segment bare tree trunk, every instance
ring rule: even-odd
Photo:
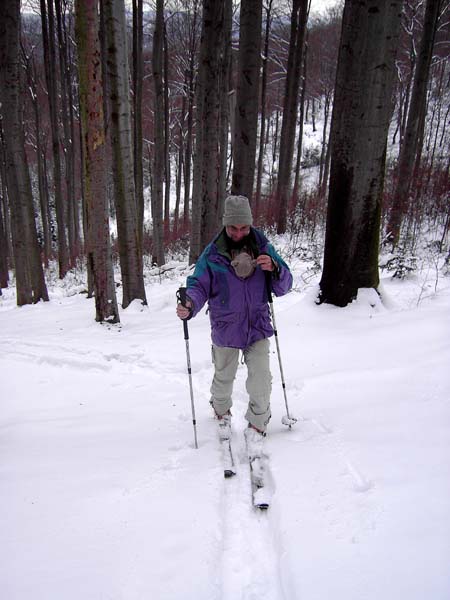
[[[402,0],[369,0],[362,4],[347,0],[344,9],[331,130],[332,156],[323,272],[320,284],[320,301],[344,307],[355,298],[359,288],[377,288],[379,283],[378,264],[381,206],[384,178],[387,136],[392,109],[391,100],[395,77],[395,59],[399,35]]]
[[[87,256],[88,249],[88,228],[87,207],[85,191],[86,187],[85,180],[85,171],[84,167],[85,161],[85,155],[82,130],[80,122],[79,131],[79,139],[81,166],[80,172],[81,184],[81,195],[82,221],[84,241],[84,251]],[[87,298],[92,298],[94,295],[94,282],[92,261],[87,260]],[[105,117],[103,114],[103,124],[105,135],[105,142],[107,145],[107,139],[105,121]],[[108,193],[106,196],[107,210],[109,207]],[[102,94],[104,97],[105,89],[102,81]],[[100,51],[102,54],[102,44],[100,40]],[[102,63],[101,71],[103,79],[103,62]],[[102,27],[100,25],[99,36],[100,37]],[[103,109],[106,103],[102,102],[102,107]],[[100,22],[102,18],[100,9]],[[78,95],[78,105],[79,103],[79,93]],[[109,211],[108,213],[108,221],[109,219]],[[81,107],[80,109],[80,116],[81,114]],[[105,184],[105,190],[107,187]]]
[[[190,217],[191,177],[193,142],[194,114],[195,88],[196,75],[195,70],[195,58],[197,54],[197,49],[199,41],[197,32],[199,17],[199,12],[200,0],[194,0],[193,5],[193,13],[190,19],[190,24],[189,63],[189,67],[186,72],[186,81],[188,97],[187,120],[186,144],[184,166],[184,201],[183,218],[184,226],[187,227]]]
[[[262,7],[262,0],[241,0],[239,50],[235,130],[233,153],[233,159],[232,194],[242,194],[252,201],[255,166],[258,114],[260,89],[261,35]]]
[[[13,269],[14,257],[12,242],[11,222],[8,198],[6,168],[6,150],[4,142],[2,123],[2,120],[0,116],[0,169],[1,191],[1,202],[3,213],[5,233],[7,247],[6,252],[7,256],[9,259],[9,267]]]
[[[191,188],[191,173],[192,157],[193,135],[193,128],[194,94],[194,68],[193,63],[194,59],[193,54],[190,59],[191,62],[189,70],[187,73],[188,93],[187,124],[186,144],[184,166],[184,197],[183,220],[184,225],[187,226],[189,222]]]
[[[163,188],[165,168],[164,117],[163,59],[164,13],[164,0],[157,0],[155,27],[153,37],[153,47],[152,64],[155,93],[154,122],[154,142],[153,175],[152,206],[153,232],[153,254],[158,266],[165,263],[164,251],[163,208]]]
[[[66,204],[63,192],[60,151],[60,124],[58,120],[58,108],[56,74],[57,63],[55,45],[55,30],[53,6],[53,0],[47,0],[48,10],[48,19],[46,0],[40,0],[44,57],[51,125],[54,187],[57,226],[58,230],[58,249],[59,277],[63,279],[69,268],[69,255],[66,230],[67,223],[66,214]]]
[[[388,239],[394,246],[398,243],[402,218],[407,209],[410,189],[413,182],[414,165],[418,157],[418,147],[421,119],[424,113],[426,100],[426,92],[433,50],[435,36],[441,0],[427,0],[422,36],[416,67],[404,139],[401,147],[397,171],[397,184],[394,195],[392,208],[388,224]]]
[[[66,207],[67,211],[65,216],[67,225],[69,249],[69,263],[72,268],[78,255],[77,242],[75,235],[75,212],[74,208],[75,198],[74,159],[74,155],[71,125],[71,113],[70,109],[71,95],[69,96],[71,85],[70,77],[67,74],[69,70],[66,43],[64,36],[63,25],[63,16],[61,10],[61,0],[55,0],[55,8],[59,54],[60,82],[61,113],[64,136],[64,151],[63,153],[65,164],[64,174],[65,172]]]
[[[76,30],[80,92],[80,107],[82,130],[84,178],[84,193],[86,209],[87,237],[86,241],[87,259],[92,272],[96,311],[96,321],[103,322],[116,323],[120,321],[116,297],[111,256],[106,179],[106,141],[103,114],[103,92],[101,83],[102,75],[100,56],[100,44],[98,34],[98,0],[76,0]]]
[[[0,104],[6,159],[6,174],[8,194],[10,202],[12,237],[16,278],[17,302],[19,306],[49,299],[41,261],[34,216],[32,190],[26,158],[21,101],[19,45],[20,35],[20,0],[12,0],[0,3]]]
[[[305,114],[305,102],[307,78],[307,55],[308,45],[307,42],[305,44],[302,69],[299,114],[299,129],[297,145],[297,151],[294,186],[293,187],[294,193],[298,198],[300,194],[300,179],[301,161],[302,153],[303,137]]]
[[[327,133],[328,122],[330,111],[331,98],[329,94],[325,94],[324,117],[324,121],[322,135],[321,153],[320,157],[319,172],[319,185],[320,195],[323,196],[325,195],[328,175],[326,167],[326,158],[329,154],[328,155],[329,141],[329,137]]]
[[[2,288],[7,288],[9,280],[8,261],[8,244],[6,228],[7,215],[5,209],[6,205],[2,192],[2,196],[0,199],[0,293]],[[0,181],[2,190],[6,188],[3,184],[2,177],[2,173],[0,170]]]
[[[197,88],[196,139],[196,150],[194,166],[194,177],[193,200],[190,254],[190,263],[195,262],[199,255],[203,246],[209,241],[214,232],[214,227],[217,222],[218,208],[218,189],[219,177],[218,172],[220,161],[218,130],[219,118],[218,75],[219,57],[223,32],[223,16],[224,8],[223,3],[218,3],[211,0],[203,0],[203,22]]]
[[[173,230],[174,238],[176,239],[178,235],[179,225],[179,219],[181,199],[181,192],[183,169],[184,151],[183,125],[186,115],[186,95],[183,95],[182,99],[181,112],[178,125],[178,150],[177,157],[176,180],[176,201],[174,215],[174,221]]]
[[[269,0],[266,10],[266,18],[265,29],[264,46],[262,64],[261,99],[260,133],[258,158],[254,214],[257,222],[260,211],[261,195],[263,168],[264,154],[266,143],[265,129],[266,125],[266,106],[267,84],[268,59],[269,55],[270,39],[270,32],[272,20],[272,15],[271,13],[273,0]]]
[[[134,145],[134,174],[137,208],[137,226],[140,245],[142,245],[144,221],[143,166],[142,100],[143,90],[142,81],[143,83],[143,0],[133,0],[133,89],[134,93],[133,97],[134,119],[133,121],[134,131],[133,141]]]
[[[164,171],[165,175],[164,198],[164,221],[165,239],[169,239],[170,233],[170,201],[171,179],[170,154],[170,114],[169,91],[169,59],[167,41],[167,33],[165,24],[164,23],[163,40],[163,74],[164,104]]]
[[[220,62],[220,83],[219,100],[220,104],[219,145],[220,149],[219,154],[219,173],[218,196],[218,206],[216,227],[219,228],[224,209],[224,203],[226,195],[227,181],[227,171],[229,140],[230,118],[230,109],[229,96],[230,86],[231,52],[232,18],[232,0],[224,0],[224,20],[221,55]]]
[[[82,240],[80,224],[80,199],[77,193],[76,182],[76,167],[77,165],[75,145],[75,139],[78,134],[75,124],[75,102],[73,90],[74,74],[76,67],[76,62],[74,58],[75,50],[72,40],[72,36],[70,23],[73,22],[73,8],[69,14],[70,20],[64,18],[62,24],[66,61],[66,67],[65,71],[68,108],[68,115],[70,127],[71,145],[72,158],[70,166],[71,171],[69,179],[71,187],[73,185],[71,212],[71,218],[73,222],[74,246],[72,250],[72,260],[80,255],[82,248]]]
[[[291,23],[291,32],[286,80],[286,84],[280,145],[277,191],[276,195],[278,206],[277,233],[285,233],[287,225],[287,213],[291,192],[290,188],[297,116],[299,86],[304,44],[308,14],[308,0],[293,0]]]
[[[43,239],[43,257],[45,266],[47,267],[51,253],[51,241],[48,194],[48,189],[45,182],[44,163],[42,143],[41,120],[36,78],[35,58],[26,56],[23,50],[23,56],[26,68],[28,87],[32,104],[35,124],[36,148],[36,156],[38,175],[38,183]]]
[[[107,41],[107,60],[110,108],[111,112],[111,136],[113,164],[114,193],[118,235],[118,242],[123,294],[122,305],[125,309],[133,300],[139,299],[146,305],[146,298],[143,275],[143,260],[138,227],[137,207],[134,180],[134,171],[129,92],[129,77],[124,0],[103,0]]]

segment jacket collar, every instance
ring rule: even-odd
[[[253,227],[251,227],[249,236],[250,240],[250,244],[255,257],[259,255],[268,241],[266,237],[260,231]],[[219,255],[223,256],[229,260],[232,258],[228,245],[226,232],[224,227],[213,240],[212,245],[216,250]]]

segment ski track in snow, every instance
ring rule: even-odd
[[[223,536],[222,540],[221,591],[221,600],[294,600],[294,596],[285,594],[287,574],[283,574],[281,566],[284,554],[278,542],[276,533],[277,529],[275,484],[269,467],[266,476],[266,484],[272,493],[271,505],[267,512],[253,507],[251,490],[250,471],[243,432],[248,422],[238,415],[245,412],[248,400],[247,395],[239,390],[244,386],[239,373],[235,383],[232,431],[232,448],[237,472],[235,476],[223,481],[223,494],[221,507]]]

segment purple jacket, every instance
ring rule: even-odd
[[[231,258],[223,242],[224,237],[221,231],[206,248],[198,260],[193,275],[187,278],[187,294],[193,303],[192,317],[196,315],[208,300],[212,341],[214,345],[244,349],[257,341],[273,335],[266,284],[266,272],[258,266],[252,275],[246,279],[239,278],[231,265]],[[285,295],[292,287],[292,276],[288,267],[259,229],[251,228],[256,254],[268,254],[279,268],[270,275],[273,294],[277,296]]]

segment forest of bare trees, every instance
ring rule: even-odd
[[[316,15],[307,0],[248,0],[215,2],[211,0],[33,0],[0,2],[0,289],[16,284],[18,306],[48,299],[45,280],[47,270],[56,264],[60,279],[81,263],[87,265],[89,294],[96,297],[96,320],[118,322],[115,278],[119,282],[123,309],[136,299],[146,304],[144,263],[163,266],[175,243],[182,246],[192,264],[220,225],[225,195],[231,191],[249,196],[258,226],[280,233],[322,239],[324,253],[320,300],[341,306],[350,303],[360,287],[378,287],[378,252],[382,243],[394,251],[414,244],[414,237],[423,226],[434,227],[442,242],[449,229],[450,3],[446,0],[347,1]],[[311,145],[303,134],[306,124],[316,133],[317,145]]]

